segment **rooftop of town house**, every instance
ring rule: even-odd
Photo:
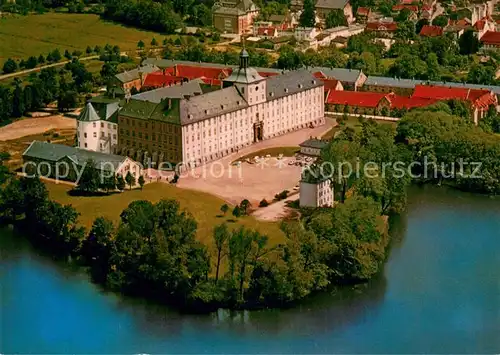
[[[356,12],[358,15],[367,16],[370,14],[371,10],[369,7],[358,7],[357,12]]]
[[[123,156],[116,155],[87,150],[69,146],[38,141],[33,141],[23,154],[23,158],[31,158],[44,160],[50,162],[56,162],[66,157],[77,165],[82,166],[90,160],[94,162],[96,168],[102,170],[109,170],[109,166],[113,166],[115,171],[127,158]]]
[[[442,36],[443,34],[443,28],[440,26],[428,25],[424,25],[421,29],[420,33],[418,33],[422,36],[431,37],[435,37]]]
[[[318,149],[322,149],[328,145],[329,143],[329,141],[319,139],[311,137],[305,141],[299,144],[300,147],[311,148]]]
[[[367,23],[366,28],[366,30],[381,31],[389,31],[389,32],[398,30],[397,29],[397,24],[398,23],[394,22],[376,21],[378,22],[371,22]]]
[[[489,45],[500,46],[500,32],[488,31],[480,38],[480,42],[481,42],[484,44]]]
[[[413,12],[418,12],[419,8],[418,9],[418,5],[406,4],[397,4],[399,5],[394,5],[392,8],[393,11],[400,11],[404,9],[407,9]]]
[[[319,79],[323,81],[324,87],[324,91],[326,92],[330,90],[335,90],[339,84],[341,82],[335,79]]]
[[[145,87],[162,87],[175,85],[180,84],[188,79],[178,76],[173,76],[169,74],[165,74],[162,72],[152,73],[147,75],[142,86]]]
[[[349,4],[349,0],[317,0],[316,3],[316,8],[333,9],[344,9],[347,4]]]
[[[312,67],[308,70],[313,73],[321,72],[325,78],[329,78],[336,79],[342,82],[350,83],[354,83],[358,80],[362,73],[362,70],[352,69],[338,68],[316,67]]]
[[[131,98],[135,100],[148,101],[154,103],[160,103],[163,99],[168,98],[174,98],[181,99],[187,96],[192,96],[199,95],[203,94],[203,90],[201,86],[202,80],[196,79],[191,81],[169,87],[165,87],[140,93],[132,96]]]

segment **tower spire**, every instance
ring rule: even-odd
[[[240,69],[246,69],[248,68],[249,60],[249,55],[247,51],[246,52],[245,41],[245,37],[242,37],[242,50],[240,53]]]

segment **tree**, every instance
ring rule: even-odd
[[[64,56],[67,60],[71,60],[72,58],[72,56],[68,50],[65,50],[64,55]]]
[[[327,28],[331,28],[341,26],[345,26],[347,25],[347,21],[344,14],[343,10],[339,9],[336,9],[329,12],[325,20],[326,29]]]
[[[479,50],[480,44],[480,43],[473,30],[472,29],[468,29],[460,36],[458,41],[460,53],[461,54],[465,55],[474,54]]]
[[[426,25],[430,25],[429,20],[425,19],[421,19],[417,21],[415,28],[415,33],[418,34],[420,33],[423,26]]]
[[[138,179],[138,183],[140,186],[141,190],[142,190],[145,183],[145,180],[143,175],[140,175]]]
[[[223,204],[220,208],[220,210],[225,216],[228,210],[229,210],[229,206],[227,204]]]
[[[235,206],[232,212],[232,215],[237,218],[241,216],[241,210],[239,206]]]
[[[88,55],[92,54],[94,50],[91,48],[93,47],[87,46],[86,50],[86,54]]]
[[[113,244],[113,239],[115,230],[113,222],[103,217],[97,217],[94,221],[90,231],[87,237],[82,244],[82,254],[86,262],[90,267],[90,271],[93,281],[101,283],[105,282],[110,269],[109,261]]]
[[[153,46],[153,47],[158,45],[158,43],[156,39],[156,38],[153,37],[151,41],[151,46]],[[138,45],[139,49],[140,48],[139,46],[139,42]]]
[[[60,53],[59,49],[54,49],[50,54],[52,63],[53,62],[59,62],[62,58],[62,57]]]
[[[38,58],[38,63],[40,64],[44,64],[45,62],[45,58],[41,53]]]
[[[314,0],[304,0],[303,7],[303,11],[300,16],[299,21],[299,25],[302,27],[314,27],[315,25],[315,5],[313,1]]]
[[[58,110],[61,111],[66,111],[73,108],[77,106],[77,93],[74,91],[66,91],[61,93],[58,99]]]
[[[449,20],[447,16],[445,15],[439,15],[441,16],[437,16],[432,22],[432,25],[437,26],[444,27],[448,25]]]
[[[247,215],[248,213],[248,211],[251,206],[251,205],[248,199],[245,199],[241,201],[240,206],[240,210],[243,215]]]
[[[398,23],[397,29],[395,34],[396,38],[398,38],[402,40],[407,41],[414,39],[416,30],[415,29],[415,24],[411,21],[403,21],[405,22]]]
[[[136,181],[134,176],[128,171],[125,177],[125,182],[126,182],[128,186],[129,184],[129,188],[131,191],[132,185],[135,185]]]
[[[141,40],[137,43],[137,47],[139,50],[143,50],[145,46],[144,42]]]
[[[36,67],[38,63],[38,59],[34,56],[30,56],[26,62],[25,66],[27,70],[28,69],[31,69]]]
[[[123,191],[125,188],[125,181],[122,175],[118,175],[116,181],[116,188],[121,191]]]
[[[81,191],[87,194],[92,194],[96,193],[101,185],[101,177],[99,171],[96,169],[94,160],[89,159],[86,163],[83,171],[81,177],[77,181],[77,187],[76,185],[77,190]]]
[[[15,86],[12,97],[12,116],[16,118],[22,117],[24,113],[26,110],[24,99],[24,95],[20,80],[16,78],[15,82]]]
[[[104,81],[108,81],[116,75],[118,71],[117,66],[115,62],[105,62],[102,67],[100,73],[100,74]]]
[[[494,85],[495,83],[496,67],[493,65],[477,64],[473,64],[470,68],[467,77],[467,82],[476,84],[489,85]]]
[[[106,193],[110,193],[108,192],[116,189],[117,182],[116,175],[113,173],[102,178],[101,184],[100,188],[106,191]]]
[[[399,23],[399,22],[403,22],[408,21],[410,16],[412,13],[412,11],[411,10],[407,8],[403,8],[395,18],[395,21]]]
[[[9,58],[8,58],[6,62],[4,63],[3,68],[3,73],[6,74],[12,73],[16,71],[18,69],[18,65],[17,64],[13,59]]]
[[[228,241],[231,234],[230,234],[226,224],[225,223],[218,225],[214,228],[213,237],[217,252],[216,275],[215,282],[217,282],[219,278],[219,273],[221,261],[223,257],[227,254]]]

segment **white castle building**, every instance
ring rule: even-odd
[[[184,162],[189,162],[191,166],[197,166],[226,155],[244,146],[300,129],[324,124],[324,83],[305,70],[295,71],[267,78],[260,76],[256,70],[248,66],[248,53],[244,49],[240,55],[240,65],[223,83],[224,89],[180,100],[180,122],[182,129],[182,158]]]

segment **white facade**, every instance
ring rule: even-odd
[[[316,183],[310,182],[300,181],[300,207],[311,207],[315,208],[322,207],[332,207],[334,201],[333,188],[331,184],[330,180],[324,180]]]
[[[318,33],[315,27],[297,27],[296,29],[295,27],[294,35],[297,41],[310,41],[314,40]]]
[[[84,149],[107,153],[113,153],[113,148],[118,144],[117,135],[117,124],[106,121],[100,120],[91,122],[81,121],[77,121],[77,129],[78,147]]]
[[[182,124],[182,139],[183,161],[188,162],[190,166],[198,166],[210,161],[220,158],[252,143],[281,135],[300,129],[324,124],[324,89],[323,85],[293,93],[279,97],[266,89],[266,79],[258,82],[249,84],[235,83],[234,85],[242,96],[242,101],[237,103],[243,108],[225,114],[217,115],[189,124]],[[181,105],[190,105],[189,100],[182,100]],[[288,88],[282,87],[283,92],[288,92]],[[203,94],[198,98],[203,99]],[[303,84],[294,84],[299,86]]]

